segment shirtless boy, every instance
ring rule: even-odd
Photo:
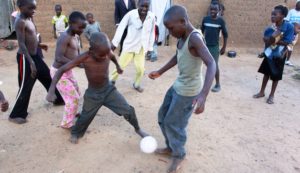
[[[47,100],[51,102],[55,100],[56,97],[54,93],[55,86],[63,74],[64,73],[81,64],[83,64],[88,82],[88,88],[85,93],[84,98],[83,108],[81,113],[76,123],[72,128],[71,133],[71,137],[70,141],[76,144],[79,138],[83,136],[92,120],[93,120],[101,106],[105,106],[120,116],[123,116],[134,128],[137,134],[143,137],[148,135],[142,131],[139,126],[135,111],[133,107],[129,105],[125,99],[109,81],[109,64],[112,60],[116,66],[118,73],[120,74],[123,72],[118,63],[114,55],[111,50],[110,42],[107,37],[104,33],[98,32],[100,33],[92,33],[90,40],[90,46],[89,51],[82,54],[60,68],[58,70],[54,76],[49,92],[47,96]]]
[[[70,14],[69,19],[69,28],[58,37],[55,55],[55,59],[53,64],[51,68],[51,77],[53,77],[58,69],[72,60],[79,55],[80,49],[76,35],[81,35],[86,27],[86,21],[85,17],[81,12],[75,11]],[[65,109],[62,122],[61,123],[61,128],[69,128],[73,126],[73,121],[77,114],[79,104],[80,94],[79,88],[76,80],[74,77],[72,70],[69,70],[64,73],[60,79],[57,84],[57,88],[62,96],[65,103]]]
[[[38,42],[38,39],[35,25],[32,19],[36,9],[36,0],[18,0],[17,4],[20,10],[20,16],[16,19],[15,24],[15,28],[19,45],[19,49],[17,55],[17,59],[19,75],[18,78],[19,86],[19,90],[16,102],[9,117],[9,120],[14,123],[21,124],[26,123],[26,118],[28,114],[27,110],[29,103],[32,89],[37,79],[41,82],[44,87],[48,90],[51,84],[51,80],[50,71],[48,67],[42,59],[37,52],[38,47],[47,50],[48,46]],[[55,93],[58,96],[54,103],[58,105],[63,104],[63,100],[58,91],[56,89]]]

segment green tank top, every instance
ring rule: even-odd
[[[194,30],[194,31],[190,33],[183,46],[181,49],[177,48],[177,63],[179,71],[179,74],[176,80],[173,85],[173,87],[177,94],[184,96],[195,96],[199,94],[203,84],[202,73],[202,65],[203,63],[201,58],[193,56],[190,52],[188,46],[189,41],[190,37],[193,33],[198,33],[201,35],[201,39],[203,39],[202,33],[198,30]]]

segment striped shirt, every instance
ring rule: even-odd
[[[202,20],[201,30],[205,37],[206,43],[206,44],[210,46],[214,46],[219,44],[219,39],[221,30],[224,37],[224,38],[228,38],[228,34],[225,21],[224,20],[222,17],[217,17],[216,19],[212,19],[211,16],[206,16],[208,17],[204,17],[203,22]]]

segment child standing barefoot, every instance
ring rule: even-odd
[[[68,30],[62,33],[61,34],[57,41],[57,43],[54,62],[51,68],[51,76],[53,77],[58,69],[72,60],[79,55],[80,48],[78,42],[76,35],[81,35],[86,27],[86,20],[83,14],[80,12],[75,11],[70,14],[69,21],[69,26]],[[76,80],[73,74],[72,69],[64,73],[59,81],[58,80],[57,87],[58,91],[60,92],[65,102],[65,109],[62,122],[61,123],[61,128],[69,128],[73,126],[73,122],[75,118],[78,113],[80,94],[79,88]]]

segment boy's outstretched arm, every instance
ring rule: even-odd
[[[54,102],[56,100],[55,89],[58,82],[62,75],[67,71],[68,71],[84,62],[88,57],[88,52],[86,52],[81,55],[80,55],[68,63],[59,68],[55,74],[52,80],[51,85],[48,92],[46,99],[50,102]]]
[[[120,66],[115,56],[111,50],[110,54],[110,58],[112,62],[116,65],[116,67],[118,74],[122,74],[123,72],[123,71]]]
[[[25,57],[28,61],[30,65],[31,73],[31,77],[35,79],[37,71],[35,63],[32,58],[28,51],[28,50],[25,43],[25,25],[26,25],[24,20],[19,19],[16,23],[15,30],[16,28],[16,34],[18,39],[18,43],[20,48],[22,52],[25,56]]]
[[[159,77],[164,73],[173,67],[177,64],[177,55],[178,54],[174,55],[170,61],[160,69],[156,71],[151,72],[148,76],[150,79],[155,79]]]
[[[195,114],[199,114],[203,112],[205,107],[205,102],[210,89],[213,82],[216,71],[216,66],[215,62],[213,58],[209,52],[203,40],[200,36],[199,34],[194,34],[190,37],[189,46],[190,44],[189,49],[192,54],[202,59],[202,60],[207,67],[207,69],[203,87],[200,93],[196,98],[194,101],[194,105],[196,105]]]

